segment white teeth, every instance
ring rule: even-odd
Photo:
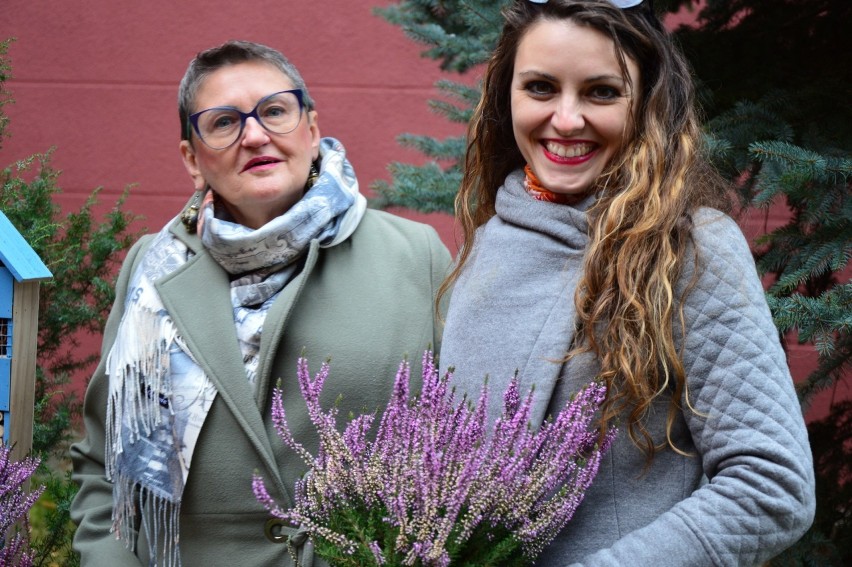
[[[581,156],[589,153],[593,150],[594,145],[589,143],[585,143],[566,145],[553,142],[547,142],[546,147],[547,151],[563,158],[569,158]]]

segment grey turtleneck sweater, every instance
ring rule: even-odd
[[[668,449],[658,453],[646,471],[644,455],[622,431],[602,464],[598,476],[572,520],[536,564],[547,566],[664,566],[757,565],[794,543],[811,523],[814,511],[814,474],[807,433],[786,362],[748,245],[734,221],[716,210],[702,209],[695,214],[693,234],[700,264],[698,280],[685,301],[684,365],[687,374],[689,402],[674,424],[673,442],[690,457]],[[578,357],[566,364],[560,362],[572,342],[575,317],[574,294],[588,240],[585,211],[592,198],[575,207],[533,200],[523,189],[523,171],[515,171],[497,193],[496,216],[477,231],[471,256],[453,291],[446,322],[440,359],[442,367],[454,366],[457,388],[475,397],[488,374],[492,417],[498,416],[501,395],[514,372],[518,369],[523,389],[535,385],[533,423],[538,424],[597,374],[592,356]],[[646,423],[655,440],[664,444],[668,396],[661,396]],[[678,291],[692,278],[694,267],[689,266]]]

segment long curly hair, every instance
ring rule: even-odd
[[[545,4],[515,1],[504,10],[505,25],[483,79],[482,95],[469,127],[463,181],[455,202],[456,214],[462,226],[464,241],[456,266],[442,286],[441,296],[451,288],[469,260],[476,229],[494,216],[497,191],[509,173],[526,164],[513,135],[510,93],[518,44],[532,25],[543,20],[567,20],[599,31],[613,41],[623,78],[630,83],[626,62],[629,58],[639,67],[638,94],[631,101],[626,140],[591,189],[599,196],[589,212],[590,242],[575,297],[578,326],[573,350],[566,357],[590,351],[597,357],[610,392],[603,408],[604,430],[617,416],[624,416],[630,438],[652,459],[655,452],[667,445],[677,451],[669,436],[682,399],[689,399],[677,335],[683,328],[682,297],[677,297],[676,285],[687,262],[697,261],[691,241],[692,213],[700,205],[727,209],[727,188],[703,155],[690,68],[654,14],[644,7],[622,10],[605,0],[551,0]],[[655,398],[670,395],[666,442],[654,441],[643,424]]]

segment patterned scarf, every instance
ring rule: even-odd
[[[142,510],[142,528],[147,532],[152,565],[180,566],[178,526],[182,493],[187,480],[198,435],[217,392],[178,333],[154,286],[155,282],[183,266],[193,253],[169,232],[170,222],[156,235],[131,278],[125,302],[125,311],[106,363],[110,390],[106,428],[106,475],[113,483],[113,531],[132,549],[135,511]],[[250,387],[255,388],[261,332],[267,311],[280,291],[298,271],[298,260],[316,238],[322,247],[332,247],[352,235],[366,209],[366,200],[358,191],[358,183],[341,143],[331,138],[322,139],[320,176],[304,197],[283,214],[255,231],[225,219],[210,191],[201,206],[199,228],[203,246],[232,279],[231,296],[235,325]]]

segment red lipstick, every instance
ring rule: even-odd
[[[259,156],[254,158],[253,158],[246,163],[242,169],[240,173],[245,172],[251,169],[259,168],[263,168],[265,166],[273,166],[283,160],[269,156]]]

